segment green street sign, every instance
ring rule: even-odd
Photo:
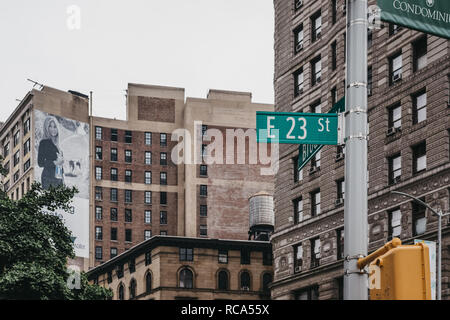
[[[299,147],[298,170],[301,170],[309,161],[314,156],[322,149],[324,145],[323,144],[313,145],[300,144]],[[329,112],[330,113],[341,113],[345,111],[345,97],[344,97],[338,101],[335,105],[333,105]]]
[[[381,20],[389,22],[423,32],[450,39],[450,0],[378,0],[377,4],[381,11]]]
[[[306,113],[270,112],[261,112],[257,111],[257,142],[270,143],[275,142],[289,144],[314,144],[337,145],[338,141],[338,114]]]

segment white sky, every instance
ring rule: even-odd
[[[93,91],[94,115],[113,118],[125,119],[125,90],[128,82],[181,87],[186,89],[186,96],[205,98],[209,89],[217,89],[253,92],[253,102],[274,103],[273,84],[273,46],[274,16],[272,0],[40,0],[1,0],[0,8],[0,121],[5,121],[18,104],[17,99],[22,99],[33,86],[26,78],[63,90],[73,90],[88,94]],[[68,15],[67,8],[76,4],[81,10],[81,30],[70,30],[67,26]]]

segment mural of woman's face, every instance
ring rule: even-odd
[[[54,137],[58,136],[58,129],[54,121],[50,121],[48,129],[48,131],[50,135],[50,136]]]

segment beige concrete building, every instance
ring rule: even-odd
[[[8,195],[15,199],[21,198],[34,180],[58,183],[63,181],[81,188],[80,199],[73,205],[81,218],[71,222],[72,227],[78,228],[75,243],[85,259],[77,265],[86,270],[112,258],[154,235],[178,236],[248,240],[248,198],[261,191],[273,193],[273,175],[262,174],[260,170],[271,166],[260,162],[259,150],[270,146],[256,144],[256,111],[273,111],[273,105],[252,103],[250,93],[210,90],[206,99],[185,98],[184,89],[136,84],[129,84],[127,92],[127,120],[119,120],[90,116],[89,97],[72,91],[66,92],[47,87],[29,92],[0,130],[1,150],[10,173],[2,179]],[[63,174],[61,179],[55,179],[58,169],[55,149],[48,167],[37,153],[51,152],[50,146],[59,144],[64,154]],[[49,125],[53,121],[61,134],[51,142]],[[182,149],[174,159],[179,159],[183,156],[197,161],[174,163],[172,153]],[[208,158],[221,159],[224,164],[208,163]],[[213,147],[223,140],[223,149]],[[236,164],[242,158],[243,162]]]
[[[269,286],[273,275],[271,246],[269,242],[253,241],[227,240],[164,236],[156,236],[143,242],[103,264],[92,269],[88,273],[89,280],[112,290],[114,294],[113,300],[175,300],[179,299],[188,300],[223,300],[257,300],[270,298]]]

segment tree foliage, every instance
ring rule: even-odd
[[[81,274],[81,288],[71,290],[67,284],[70,273],[67,269],[68,258],[74,258],[74,252],[71,237],[71,233],[64,224],[61,218],[54,213],[58,210],[69,212],[71,201],[77,189],[61,186],[44,190],[38,183],[34,183],[31,188],[21,200],[10,200],[4,192],[0,190],[0,298],[5,299],[108,299],[111,295],[110,291],[96,285],[89,285],[85,274]]]

